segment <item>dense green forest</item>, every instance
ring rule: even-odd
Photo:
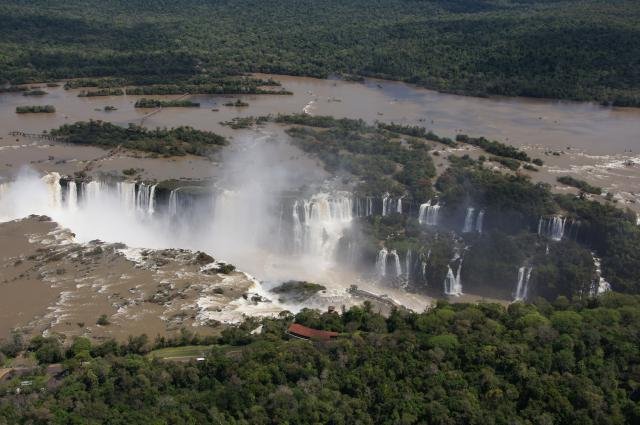
[[[640,96],[640,4],[633,0],[376,0],[335,0],[263,2],[258,0],[182,1],[113,0],[99,1],[7,0],[0,5],[0,79],[16,83],[65,77],[125,76],[156,82],[189,78],[204,72],[225,76],[254,71],[326,77],[333,74],[373,76],[403,80],[439,90],[478,95],[495,94],[595,100],[623,105],[638,105]]]
[[[56,109],[53,105],[31,105],[27,106],[16,106],[16,113],[20,114],[33,113],[55,113]]]
[[[216,153],[221,147],[227,144],[227,140],[223,137],[212,132],[197,130],[190,127],[180,127],[168,129],[159,129],[151,130],[132,124],[125,128],[106,122],[92,120],[88,122],[79,122],[72,124],[66,124],[50,132],[51,136],[67,143],[99,146],[109,148],[114,148],[120,146],[124,148],[168,156],[189,154],[210,157]]]
[[[157,338],[153,344],[145,336],[130,338],[125,344],[108,341],[93,346],[84,338],[67,341],[65,350],[56,335],[25,342],[17,335],[0,347],[9,356],[26,349],[44,365],[62,361],[64,371],[47,386],[45,374],[36,369],[32,374],[0,384],[0,423],[5,424],[303,424],[440,424],[444,425],[541,424],[631,424],[640,422],[640,299],[636,296],[613,294],[574,304],[560,297],[551,304],[541,299],[532,304],[515,303],[506,308],[497,304],[450,304],[443,302],[425,313],[393,311],[388,318],[377,314],[368,303],[339,314],[304,310],[294,317],[283,313],[279,319],[264,319],[261,334],[251,333],[259,324],[255,318],[224,330],[219,338],[199,338],[185,331],[175,339]],[[155,360],[147,354],[151,348],[198,343],[208,352],[204,361],[183,363]],[[341,332],[336,341],[314,342],[288,338],[284,331],[293,320],[306,326]]]

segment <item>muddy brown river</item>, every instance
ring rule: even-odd
[[[10,151],[25,143],[9,139],[6,135],[11,130],[38,132],[79,120],[100,119],[124,125],[133,122],[150,127],[188,125],[233,137],[238,133],[219,123],[236,117],[257,116],[269,114],[306,112],[311,114],[364,119],[369,122],[380,121],[423,126],[441,135],[452,137],[459,133],[491,138],[520,147],[534,157],[541,157],[547,165],[540,173],[531,173],[535,179],[556,185],[556,191],[568,190],[554,182],[559,175],[573,175],[613,192],[616,200],[637,211],[640,200],[640,108],[612,108],[590,103],[500,97],[478,98],[444,94],[402,83],[371,79],[361,83],[288,76],[258,75],[278,79],[285,88],[294,92],[292,96],[268,95],[229,96],[207,95],[193,95],[188,98],[201,103],[201,108],[166,108],[150,115],[153,110],[133,108],[135,101],[143,96],[78,97],[79,90],[65,90],[61,87],[46,89],[47,95],[40,97],[26,97],[19,93],[0,94],[0,156],[6,158]],[[193,162],[179,161],[166,168],[176,168],[189,177],[196,177],[209,167],[195,159],[188,159]],[[53,114],[15,114],[16,105],[53,104],[58,111]],[[222,105],[237,96],[249,103],[248,107],[229,107]],[[104,112],[105,105],[116,106],[116,111]],[[127,161],[113,163],[116,168],[128,166]],[[176,98],[181,96],[151,96],[155,98]],[[8,171],[0,169],[0,175]],[[178,176],[168,172],[171,178]]]

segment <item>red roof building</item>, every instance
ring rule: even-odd
[[[327,341],[334,338],[338,337],[338,332],[327,331],[314,329],[296,323],[292,323],[288,329],[288,334],[299,338],[311,340],[320,340]]]

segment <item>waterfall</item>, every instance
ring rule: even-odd
[[[324,260],[333,260],[340,240],[345,230],[350,226],[353,219],[353,200],[350,194],[344,193],[333,194],[319,193],[306,200],[295,201],[293,210],[294,240],[294,248],[297,253],[321,256]]]
[[[546,236],[550,237],[553,241],[559,241],[563,239],[565,233],[565,229],[567,222],[567,217],[555,216],[554,217],[547,219],[540,217],[538,225],[538,236]]]
[[[388,252],[386,248],[383,247],[378,253],[375,266],[377,275],[381,277],[387,276],[386,275],[386,268]]]
[[[60,183],[60,174],[56,172],[52,172],[42,177],[42,181],[49,186],[49,192],[50,196],[49,201],[49,207],[53,209],[58,209],[62,204],[62,189]]]
[[[388,208],[389,210],[389,205],[390,197],[389,193],[385,193],[382,200],[382,216],[385,216],[389,213]]]
[[[412,262],[412,251],[409,249],[406,254],[405,259],[405,274],[408,282],[411,276]]]
[[[68,181],[67,188],[66,203],[69,211],[76,211],[78,207],[77,197],[78,198],[77,186],[75,181]]]
[[[155,184],[150,187],[149,195],[148,208],[147,213],[151,215],[155,212],[155,198],[156,184]]]
[[[444,293],[447,295],[459,296],[462,294],[461,273],[462,262],[461,260],[458,266],[457,273],[454,275],[452,268],[449,265],[447,274],[445,278],[444,287]]]
[[[397,202],[397,206],[396,211],[397,213],[402,214],[402,197],[400,197]]]
[[[563,238],[567,218],[561,218],[563,217],[554,216],[550,224],[550,235],[553,240],[559,241]]]
[[[373,214],[373,198],[369,197],[367,199],[367,210],[366,215],[368,216],[372,216]]]
[[[139,183],[136,195],[135,202],[137,211],[150,215],[154,213],[155,209],[155,193],[156,185],[149,186],[144,183]]]
[[[168,215],[172,217],[177,215],[178,202],[177,197],[177,193],[179,189],[178,187],[177,189],[175,189],[170,192],[168,208]]]
[[[101,182],[97,181],[92,181],[85,183],[83,181],[81,189],[82,196],[81,197],[82,203],[87,204],[97,201],[99,199],[100,195],[103,191],[105,185]]]
[[[393,256],[395,271],[395,276],[398,277],[402,275],[402,271],[401,266],[399,255],[398,255],[396,250],[395,249],[391,251],[389,255]]]
[[[480,210],[476,218],[476,220],[475,229],[477,233],[482,233],[483,225],[483,221],[485,213],[485,211],[484,210]]]
[[[474,221],[474,214],[475,208],[471,207],[467,207],[466,214],[464,224],[462,231],[464,233],[469,233],[473,231],[474,227],[473,225]]]
[[[529,283],[532,271],[532,267],[521,266],[518,270],[518,275],[516,289],[514,295],[514,301],[522,301],[526,299],[528,295],[529,289]]]
[[[302,227],[298,210],[299,206],[299,202],[296,200],[293,205],[293,210],[292,214],[293,222],[294,251],[295,253],[301,253],[303,244],[302,237],[303,234]]]
[[[610,283],[602,276],[601,265],[601,260],[592,252],[593,263],[594,263],[596,273],[595,274],[595,278],[591,288],[590,295],[593,296],[599,295],[610,291],[611,287]]]
[[[430,205],[431,201],[430,200],[426,203],[424,203],[420,205],[419,210],[418,222],[421,224],[426,224],[426,222],[427,210]]]
[[[136,211],[136,195],[135,186],[136,186],[134,182],[118,182],[116,186],[118,195],[120,199],[121,204],[128,213],[132,213]]]
[[[429,201],[420,205],[419,214],[418,220],[420,224],[431,226],[436,226],[438,219],[438,213],[440,208],[439,204],[432,205],[430,199]]]

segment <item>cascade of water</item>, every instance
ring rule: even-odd
[[[388,252],[386,248],[383,247],[378,253],[376,260],[375,266],[376,272],[378,276],[382,277],[386,276],[386,269]]]
[[[57,209],[61,207],[62,201],[62,189],[60,183],[60,174],[56,172],[52,172],[42,177],[42,181],[49,186],[49,192],[50,196],[49,203],[49,207],[53,209]]]
[[[302,236],[303,237],[302,225],[300,220],[300,216],[298,210],[299,206],[299,202],[296,200],[293,205],[292,217],[293,221],[294,253],[301,253],[303,244]]]
[[[427,211],[431,204],[431,200],[427,201],[427,202],[420,205],[419,210],[418,222],[421,224],[426,224],[427,215]]]
[[[521,266],[518,270],[518,276],[516,288],[514,295],[514,301],[521,301],[526,299],[528,295],[529,289],[529,283],[532,271],[532,267]]]
[[[396,250],[394,249],[388,254],[392,256],[394,261],[395,275],[396,276],[398,277],[402,275],[402,271],[401,266],[399,255],[398,255]]]
[[[402,197],[400,197],[397,202],[397,206],[396,211],[397,213],[402,214]]]
[[[553,241],[558,241],[562,240],[565,234],[565,229],[567,221],[567,217],[555,216],[554,217],[547,219],[540,217],[538,224],[538,236],[546,236],[550,237]]]
[[[170,192],[168,208],[168,213],[170,217],[177,216],[178,201],[177,199],[179,187],[178,189],[175,189]]]
[[[549,234],[552,239],[559,242],[563,238],[567,219],[559,216],[554,216],[549,223]]]
[[[474,215],[475,208],[471,207],[467,207],[466,214],[464,224],[462,231],[464,233],[468,233],[473,231]]]
[[[144,183],[140,183],[137,188],[136,196],[135,198],[136,210],[139,211],[147,212],[149,208],[150,191],[150,187]]]
[[[382,216],[386,216],[387,215],[389,211],[388,212],[390,197],[389,193],[385,193],[383,196],[382,203]]]
[[[151,215],[154,214],[155,210],[155,198],[156,184],[155,184],[151,186],[149,193],[149,197],[147,213]]]
[[[538,226],[537,231],[538,236],[542,236],[543,220],[543,219],[544,218],[540,217],[538,222]]]
[[[431,226],[436,226],[437,224],[440,205],[437,203],[433,205],[431,199],[425,203],[421,204],[419,210],[419,215],[418,220],[420,224]]]
[[[81,188],[82,198],[81,200],[85,205],[98,200],[100,195],[103,190],[103,183],[98,181],[91,181],[89,182],[83,182]]]
[[[409,249],[406,254],[405,259],[405,274],[408,281],[411,278],[412,260],[412,253],[411,249]]]
[[[349,194],[341,194],[331,195],[324,192],[313,196],[308,200],[294,202],[294,247],[298,247],[297,252],[301,253],[321,256],[324,260],[332,260],[345,229],[350,226],[353,219],[353,200]],[[303,214],[301,220],[299,212],[301,206]]]
[[[484,210],[480,210],[476,218],[476,222],[475,227],[476,232],[481,233],[482,233],[483,225],[483,221],[485,213],[485,211]]]
[[[117,186],[117,191],[120,201],[124,208],[128,213],[132,213],[136,211],[136,199],[135,182],[118,182],[116,188]]]
[[[593,263],[595,267],[596,275],[594,282],[592,285],[590,295],[593,296],[599,295],[610,291],[611,287],[610,283],[602,276],[601,265],[601,260],[592,252]]]
[[[75,181],[70,180],[67,185],[67,192],[66,201],[67,207],[69,211],[77,211],[77,197],[78,195],[77,190],[77,186]]]
[[[368,216],[372,216],[373,214],[373,198],[369,197],[367,199],[367,211],[366,215]]]
[[[440,206],[437,202],[435,205],[432,205],[427,208],[427,211],[426,224],[430,226],[437,226],[438,222],[438,218]]]
[[[447,295],[459,296],[462,294],[461,273],[462,261],[460,261],[457,272],[455,275],[450,265],[448,269],[444,284],[444,293]]]

